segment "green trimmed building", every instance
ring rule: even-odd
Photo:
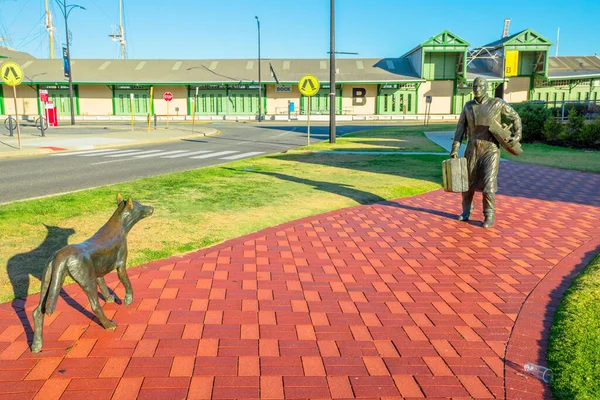
[[[255,59],[162,60],[74,59],[72,63],[75,115],[80,119],[121,119],[134,117],[145,118],[148,114],[169,115],[181,119],[193,116],[199,119],[256,119],[260,101],[267,119],[306,118],[309,101],[299,93],[297,84],[302,75],[313,74],[321,81],[321,89],[310,101],[311,119],[328,119],[330,107],[334,107],[339,119],[422,119],[426,113],[434,118],[456,119],[465,103],[472,99],[471,84],[476,77],[485,77],[489,84],[489,94],[513,103],[536,100],[558,107],[565,102],[600,102],[600,56],[549,57],[551,42],[530,28],[474,49],[469,42],[447,30],[433,36],[398,58],[346,58],[336,60],[336,90],[335,105],[330,104],[329,59],[262,59],[261,70],[262,98],[259,99],[258,63]],[[25,78],[17,90],[20,114],[38,115],[40,107],[39,90],[48,90],[50,100],[56,105],[59,117],[70,118],[68,85],[64,76],[62,60],[37,59],[27,54],[0,47],[0,57],[18,62],[24,70]],[[0,114],[14,114],[14,107],[10,88],[3,86],[0,90]],[[163,99],[164,92],[172,92],[173,100],[167,104]]]

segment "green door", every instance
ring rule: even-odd
[[[61,119],[70,118],[71,109],[70,104],[69,89],[48,89],[48,100],[54,103],[56,108],[57,116]],[[74,99],[74,105],[75,103],[75,97]]]
[[[195,113],[199,115],[221,115],[225,114],[225,105],[226,91],[224,90],[199,90],[198,95],[197,102],[195,102]],[[195,90],[190,90],[189,94],[191,99],[194,99],[195,95]]]
[[[427,52],[424,54],[423,71],[423,78],[427,80],[448,80],[456,78],[456,66],[458,57],[458,53],[450,52],[451,53],[437,52]]]
[[[315,95],[311,97],[310,104],[310,109],[311,115],[329,115],[330,107],[330,89],[326,87],[321,87],[319,91]],[[336,114],[341,114],[341,88],[336,88],[336,98],[338,101],[336,105]],[[308,105],[308,98],[302,95],[301,100],[301,114],[306,116]]]
[[[254,115],[258,113],[258,104],[259,99],[258,94],[258,89],[251,89],[245,90],[233,89],[229,91],[229,109],[228,113],[232,115]]]
[[[114,89],[115,115],[132,115],[132,105],[133,107],[133,115],[148,115],[150,107],[150,102],[149,89],[134,89],[130,90],[124,89]],[[132,102],[131,95],[133,94],[133,100]]]
[[[397,89],[381,89],[377,99],[379,114],[416,114],[416,102],[417,100],[416,91]]]

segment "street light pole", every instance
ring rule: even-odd
[[[69,89],[70,106],[71,116],[71,125],[75,125],[74,107],[73,94],[73,89],[71,69],[70,53],[70,49],[68,33],[68,20],[66,6],[66,0],[64,0],[63,4],[64,8],[65,22],[66,44],[67,48],[67,62],[69,74],[68,73]]]
[[[258,16],[254,16],[257,22],[258,36],[258,78],[259,88],[258,111],[258,120],[261,121],[262,117],[262,89],[261,74],[261,70],[260,39],[260,22],[258,18]]]
[[[330,106],[329,139],[329,143],[335,143],[336,137],[336,109],[335,98],[336,94],[335,69],[335,36],[334,21],[335,17],[334,10],[334,0],[330,0],[330,95],[330,99],[329,108]]]
[[[63,0],[62,4],[57,0],[55,1],[62,7],[62,11],[65,21],[65,27],[67,59],[69,90],[70,109],[71,115],[71,125],[75,125],[75,117],[73,88],[71,68],[70,51],[69,35],[68,24],[68,16],[74,8],[79,8],[85,11],[85,8],[81,6],[77,5],[67,5],[65,0]],[[67,12],[67,7],[69,9]]]

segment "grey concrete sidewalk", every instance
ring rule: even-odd
[[[7,132],[0,135],[0,158],[23,157],[53,153],[57,151],[82,150],[116,147],[166,142],[171,141],[218,134],[218,129],[204,125],[197,125],[192,133],[191,125],[174,126],[167,129],[163,126],[156,129],[152,127],[149,132],[146,127],[139,125],[133,129],[123,125],[95,124],[80,124],[82,125],[49,128],[43,137],[37,128],[25,126],[21,130],[19,150],[19,137],[15,131],[12,137]]]

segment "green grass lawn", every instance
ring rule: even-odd
[[[555,399],[597,399],[600,393],[600,254],[587,267],[585,271],[575,279],[563,298],[555,315],[550,337],[548,358],[549,366],[554,371],[554,380],[550,383]]]
[[[304,153],[293,152],[233,162],[218,166],[177,173],[46,198],[0,205],[0,264],[7,266],[0,270],[0,302],[38,292],[41,272],[54,251],[70,243],[77,243],[91,237],[112,214],[116,206],[115,196],[119,192],[126,198],[130,196],[141,202],[155,206],[155,215],[141,221],[129,234],[129,266],[190,251],[291,220],[345,207],[413,195],[439,188],[441,184],[441,162],[445,156],[363,155]],[[400,144],[403,149],[422,149],[428,146],[421,126],[411,127],[401,126],[396,135],[388,128],[381,132],[387,143]],[[378,135],[369,130],[353,136],[357,139],[374,140]]]
[[[354,132],[335,139],[335,143],[331,144],[327,141],[298,148],[297,150],[359,151],[368,151],[389,152],[393,151],[412,152],[446,152],[446,150],[438,145],[432,142],[422,133],[424,129],[413,126],[397,126],[395,127],[386,127]],[[433,124],[426,127],[427,131],[442,131],[455,129],[455,126],[446,124]]]
[[[572,170],[600,173],[600,151],[587,151],[543,144],[529,144],[526,143],[522,144],[524,154],[520,156],[513,156],[502,150],[502,157],[512,161]]]

